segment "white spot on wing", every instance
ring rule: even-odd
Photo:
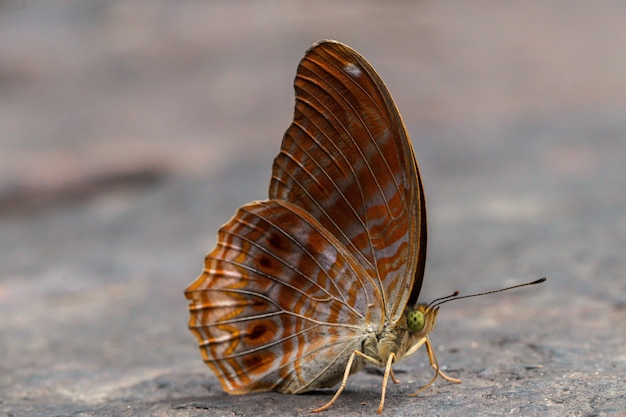
[[[360,68],[353,64],[349,63],[344,67],[344,71],[354,78],[359,78],[362,74],[362,72]]]

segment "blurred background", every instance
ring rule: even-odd
[[[447,363],[465,383],[459,387],[439,382],[420,399],[404,397],[416,384],[390,388],[387,406],[392,416],[421,407],[425,415],[501,415],[503,403],[513,415],[618,415],[624,411],[626,271],[626,8],[621,0],[516,2],[443,0],[437,1],[242,1],[238,2],[77,0],[39,1],[0,0],[0,410],[15,415],[85,414],[115,415],[259,412],[260,405],[271,415],[301,415],[328,396],[226,396],[200,359],[193,339],[186,329],[187,307],[182,292],[201,270],[203,257],[214,246],[217,230],[242,203],[266,198],[272,162],[292,115],[295,68],[307,48],[322,38],[336,39],[355,48],[378,70],[394,97],[413,140],[425,186],[429,212],[429,256],[423,293],[426,301],[459,289],[464,293],[501,287],[547,275],[551,279],[541,287],[448,305],[433,336],[440,352],[439,363]],[[380,377],[365,374],[353,377],[335,411],[345,415],[370,414],[378,399]],[[403,383],[426,371],[426,360],[418,354],[404,365]]]

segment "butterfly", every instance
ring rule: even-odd
[[[382,412],[389,377],[397,383],[391,366],[424,346],[435,374],[429,385],[439,376],[453,382],[461,382],[444,374],[438,365],[429,336],[435,325],[439,302],[454,298],[459,292],[426,305],[417,303],[424,275],[427,235],[425,198],[418,165],[405,125],[387,88],[372,66],[358,52],[339,42],[326,40],[314,44],[300,61],[294,83],[295,105],[293,120],[284,136],[279,154],[274,158],[268,200],[253,202],[240,207],[231,220],[219,229],[217,245],[206,257],[204,271],[185,291],[190,311],[189,328],[197,339],[203,360],[212,369],[226,392],[236,394],[270,390],[296,394],[341,384],[333,398],[315,412],[331,407],[345,387],[349,376],[369,364],[384,368],[381,398],[377,412]]]

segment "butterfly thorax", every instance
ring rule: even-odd
[[[363,344],[363,353],[368,356],[379,361],[379,366],[384,366],[392,352],[395,356],[395,363],[406,357],[414,353],[421,345],[423,340],[434,328],[438,311],[438,309],[429,308],[424,304],[413,306],[406,306],[404,315],[395,323],[386,323],[381,332],[366,339]],[[422,324],[416,328],[412,322],[412,318],[416,311],[424,318]]]

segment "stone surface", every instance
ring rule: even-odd
[[[0,416],[302,416],[329,399],[330,391],[296,396],[267,393],[228,397],[203,362],[186,327],[187,311],[182,292],[200,270],[204,255],[214,244],[217,230],[243,202],[265,198],[272,160],[291,115],[293,103],[292,81],[298,61],[311,44],[322,38],[336,38],[359,50],[377,69],[393,93],[412,137],[426,187],[429,212],[429,256],[422,299],[428,300],[459,289],[464,293],[496,288],[548,275],[542,286],[445,305],[432,336],[440,362],[462,385],[439,381],[417,397],[406,397],[432,376],[422,352],[395,366],[403,384],[389,387],[384,414],[394,416],[500,416],[617,416],[626,413],[626,294],[626,52],[625,9],[621,1],[544,2],[540,1],[334,2],[56,1],[0,0]],[[379,399],[381,376],[371,370],[351,377],[346,391],[326,416],[374,415]]]

